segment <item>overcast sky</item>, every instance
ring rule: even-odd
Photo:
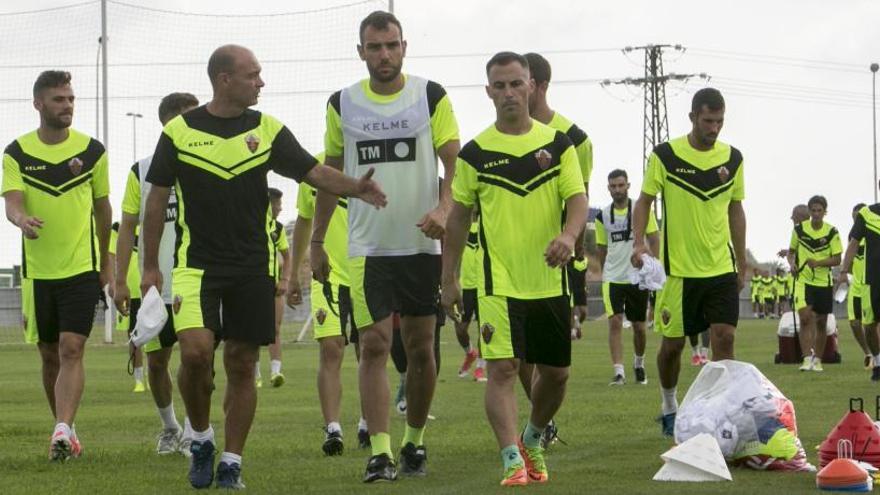
[[[640,87],[601,86],[598,81],[643,76],[642,52],[623,53],[622,47],[656,43],[681,44],[686,50],[669,49],[664,57],[666,73],[707,75],[667,86],[668,119],[671,138],[689,132],[687,114],[692,93],[707,84],[719,88],[727,99],[726,123],[720,138],[739,148],[745,157],[747,246],[764,262],[790,239],[790,207],[816,193],[829,198],[829,221],[846,234],[851,224],[850,211],[855,202],[873,202],[871,83],[870,62],[880,60],[880,2],[869,0],[800,0],[717,2],[693,1],[604,1],[447,0],[442,2],[396,0],[395,7],[409,45],[404,70],[433,79],[447,87],[465,141],[493,122],[494,110],[484,91],[484,63],[493,52],[504,50],[543,52],[554,68],[549,104],[583,128],[594,141],[595,164],[591,181],[591,205],[602,206],[611,200],[605,187],[607,172],[616,167],[630,171],[633,198],[641,185],[642,139],[642,99]],[[192,91],[206,101],[210,92],[203,65],[215,45],[232,41],[252,47],[263,63],[267,85],[259,109],[282,118],[310,151],[321,151],[324,106],[329,93],[367,74],[356,57],[357,25],[363,15],[384,3],[341,0],[332,2],[199,0],[131,2],[110,4],[110,29],[111,91],[109,143],[113,206],[118,211],[127,170],[132,162],[132,129],[128,111],[140,112],[136,155],[150,154],[160,130],[154,111],[159,97],[172,90]],[[79,99],[75,127],[94,135],[96,42],[99,31],[98,3],[29,15],[0,15],[0,78],[0,134],[7,143],[39,122],[28,99],[32,80],[41,69],[70,67]],[[19,241],[14,228],[0,226],[0,267],[19,262]],[[295,184],[274,177],[287,195],[285,221],[294,218]],[[29,0],[28,10],[82,4],[75,0]],[[239,17],[308,10],[348,4],[357,5],[321,13],[266,17]],[[21,2],[2,1],[0,12],[19,11]],[[176,15],[137,8],[146,7],[209,15]]]

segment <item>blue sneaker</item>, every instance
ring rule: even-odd
[[[225,462],[219,462],[217,470],[217,488],[237,490],[246,488],[241,479],[241,469],[240,464],[236,463],[229,464]]]
[[[190,448],[191,455],[190,462],[189,480],[193,488],[209,488],[213,481],[214,475],[213,464],[216,450],[213,444],[209,439],[205,441],[192,441]]]
[[[661,425],[661,431],[664,436],[670,438],[674,437],[674,429],[675,425],[676,413],[672,413],[668,414],[657,416],[657,420]]]

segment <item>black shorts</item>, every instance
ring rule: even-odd
[[[474,320],[479,321],[479,313],[477,301],[477,289],[462,289],[462,310],[461,321],[469,323]]]
[[[530,363],[559,367],[569,367],[571,362],[571,338],[570,327],[571,309],[569,296],[560,296],[542,299],[528,300],[518,299],[501,296],[484,296],[479,298],[480,314],[480,346],[484,360],[518,358]]]
[[[338,291],[338,303],[340,322],[342,328],[342,332],[348,342],[355,344],[359,343],[359,333],[356,325],[355,325],[352,311],[350,289],[348,286],[340,285]]]
[[[441,268],[441,255],[417,254],[408,256],[389,256],[352,258],[350,266],[351,280],[351,295],[354,320],[359,330],[387,318],[394,312],[398,312],[402,316],[428,316],[436,314],[439,301],[439,283]]]
[[[631,322],[645,322],[646,320],[649,291],[640,289],[636,284],[603,283],[603,298],[605,306],[606,314],[611,315],[625,314],[626,318]]]
[[[816,314],[829,314],[833,313],[833,289],[831,286],[823,287],[813,286],[808,284],[804,284],[804,299],[807,305],[811,307]]]
[[[233,340],[259,345],[269,345],[275,341],[275,280],[269,275],[255,275],[221,276],[190,268],[178,268],[173,271],[172,284],[175,301],[174,322],[176,333],[192,328],[208,328],[223,340]]]
[[[168,318],[159,335],[159,344],[161,349],[172,347],[178,341],[174,328],[174,317],[172,305],[166,303],[166,309],[168,314]]]
[[[134,298],[130,299],[129,308],[129,324],[127,329],[129,334],[133,331],[136,326],[137,320],[137,314],[141,306],[142,298]],[[122,317],[120,314],[120,318]]]
[[[101,296],[101,290],[98,273],[90,271],[67,278],[54,280],[33,280],[33,312],[38,332],[39,342],[52,343],[58,342],[60,332],[72,332],[88,337],[92,331],[97,303]]]
[[[738,323],[739,305],[736,273],[732,272],[712,277],[700,278],[685,278],[673,276],[668,277],[663,289],[659,294],[655,314],[655,328],[659,328],[662,335],[668,338],[676,338],[702,333],[712,324],[727,324],[735,327]]]

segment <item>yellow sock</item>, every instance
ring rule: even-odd
[[[370,435],[372,455],[386,454],[393,459],[393,455],[391,450],[390,433],[378,433],[374,435]]]
[[[413,443],[417,447],[423,445],[423,439],[425,428],[424,426],[420,428],[413,427],[407,424],[405,428],[404,438],[403,438],[401,446],[404,446],[408,443]]]

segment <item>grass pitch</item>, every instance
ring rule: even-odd
[[[320,450],[323,434],[316,389],[317,347],[313,342],[284,345],[284,369],[288,382],[280,389],[261,388],[257,414],[244,455],[243,478],[251,493],[456,493],[467,494],[498,493],[501,470],[497,447],[483,411],[483,385],[455,376],[462,354],[450,328],[443,329],[442,365],[432,412],[438,419],[430,422],[426,434],[430,471],[425,479],[404,479],[394,484],[369,486],[359,482],[369,453],[356,450],[356,423],[359,415],[354,354],[349,346],[344,367],[343,425],[347,450],[342,457],[325,458]],[[84,457],[56,465],[47,460],[48,439],[54,425],[40,386],[39,359],[35,348],[23,345],[0,345],[0,493],[33,493],[113,493],[140,494],[189,492],[186,460],[179,456],[159,458],[155,453],[155,437],[161,425],[149,394],[132,394],[132,380],[125,372],[127,356],[122,345],[92,344],[86,352],[87,389],[75,424],[85,450]],[[799,473],[771,473],[732,469],[733,483],[663,483],[650,480],[663,463],[659,457],[672,443],[661,437],[654,420],[660,401],[654,357],[659,338],[649,335],[647,366],[649,385],[606,386],[611,376],[605,320],[586,324],[584,340],[574,344],[572,373],[566,401],[556,418],[566,445],[555,444],[548,453],[550,483],[516,490],[540,493],[644,494],[729,493],[767,494],[815,492],[815,475]],[[849,397],[863,397],[868,405],[880,391],[862,368],[861,354],[843,321],[840,340],[844,364],[825,366],[825,373],[799,373],[796,366],[772,364],[776,346],[775,321],[744,321],[737,334],[737,357],[757,365],[795,404],[801,439],[812,463],[819,463],[814,449],[847,410]],[[225,387],[224,373],[219,366],[211,416],[221,451],[223,434],[221,403]],[[679,394],[681,400],[698,370],[684,362]],[[391,424],[394,449],[402,437],[403,421],[395,415]],[[181,418],[183,403],[175,391],[175,408]],[[264,379],[268,377],[268,355],[263,351]],[[527,403],[519,401],[522,420]],[[628,380],[634,379],[627,357]],[[627,355],[631,352],[631,342],[624,343]],[[396,376],[389,362],[389,375]]]

